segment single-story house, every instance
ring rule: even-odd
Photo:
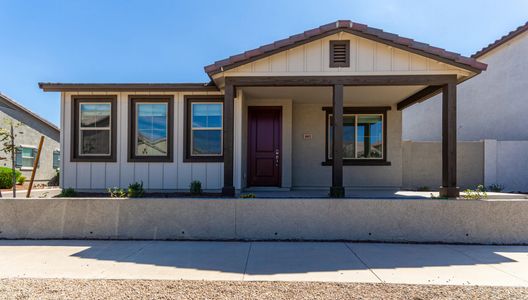
[[[47,185],[51,184],[55,185],[55,178],[60,165],[60,130],[53,124],[15,101],[7,96],[0,93],[0,127],[10,130],[10,121],[15,125],[15,145],[17,149],[15,157],[15,164],[17,169],[28,179],[30,178],[33,168],[41,135],[45,137],[39,161],[38,168],[35,174],[35,183]],[[0,156],[7,158],[0,161],[0,166],[11,168],[12,165],[9,153],[1,153]]]
[[[205,66],[205,71],[212,80],[208,83],[131,84],[39,83],[44,91],[61,92],[61,186],[84,190],[97,190],[142,181],[147,189],[154,191],[187,190],[192,180],[200,180],[206,190],[221,190],[224,196],[234,196],[236,191],[259,187],[286,189],[329,189],[331,197],[344,197],[346,188],[400,187],[402,183],[402,110],[437,93],[442,92],[442,111],[433,117],[442,120],[442,180],[441,195],[455,198],[459,194],[456,175],[456,128],[457,84],[478,75],[487,65],[464,56],[364,25],[346,20],[333,22]]]
[[[528,95],[526,91],[528,83],[528,22],[471,55],[472,57],[487,64],[488,70],[476,78],[463,83],[458,87],[458,103],[457,130],[459,143],[478,143],[483,150],[473,153],[480,156],[483,151],[483,180],[486,185],[499,184],[507,190],[528,192],[528,120],[525,114],[528,109]],[[442,111],[441,97],[437,96],[425,102],[415,105],[403,112],[403,139],[415,142],[423,142],[440,141],[442,137],[442,125],[440,120],[434,117]]]

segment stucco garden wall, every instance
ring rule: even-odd
[[[528,244],[528,200],[502,200],[492,201],[470,200],[330,199],[109,199],[76,199],[56,198],[52,199],[0,199],[0,238],[15,239],[177,239],[202,240],[339,240],[362,241],[470,243],[497,244]]]
[[[502,185],[506,191],[521,192],[528,192],[528,141],[506,141],[484,140],[485,164],[485,181],[486,185],[497,184]]]

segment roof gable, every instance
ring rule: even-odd
[[[398,74],[448,74],[458,74],[462,76],[471,75],[469,71],[416,54],[367,39],[345,32],[339,32],[293,48],[285,50],[233,68],[212,76],[216,78],[221,75],[228,76],[248,76],[257,75],[261,76],[278,75],[353,75]],[[349,65],[341,67],[331,66],[330,58],[331,42],[336,40],[349,42]]]
[[[476,59],[465,57],[459,54],[435,47],[393,34],[385,32],[379,29],[369,27],[363,24],[356,23],[346,20],[331,23],[321,26],[273,43],[259,47],[214,63],[214,64],[204,67],[209,76],[258,60],[325,37],[341,32],[345,32],[366,39],[432,59],[477,73],[486,69],[486,64],[477,61]]]

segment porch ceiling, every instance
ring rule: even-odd
[[[350,106],[379,106],[394,105],[411,95],[426,87],[424,86],[346,86],[344,89],[344,104]],[[320,104],[331,105],[332,101],[332,87],[241,87],[245,99],[292,99],[293,103]]]

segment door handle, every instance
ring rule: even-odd
[[[279,149],[276,149],[275,152],[275,164],[277,168],[279,165]]]

